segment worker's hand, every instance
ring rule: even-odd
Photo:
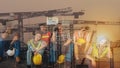
[[[36,50],[37,53],[40,51],[37,47]]]
[[[79,60],[79,57],[76,57],[76,60]]]
[[[66,46],[64,43],[63,46]]]
[[[39,52],[34,52],[34,55],[37,55],[38,53]]]
[[[63,44],[64,47],[69,46],[67,44]]]
[[[36,49],[34,52],[34,55],[38,54],[38,51]]]

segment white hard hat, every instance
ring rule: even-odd
[[[8,56],[13,56],[15,52],[15,49],[11,49],[13,50],[9,50],[6,52]]]
[[[97,39],[97,43],[101,45],[105,44],[108,40],[108,38],[104,36],[99,36]]]

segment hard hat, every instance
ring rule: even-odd
[[[79,38],[77,41],[78,44],[85,44],[86,42],[83,38]]]
[[[59,64],[63,63],[65,59],[65,55],[60,55],[57,61]]]
[[[15,51],[14,47],[12,50],[9,50],[6,52],[8,56],[13,56],[15,52]]]
[[[37,54],[33,56],[33,63],[36,65],[40,65],[42,62],[42,58],[41,54]]]

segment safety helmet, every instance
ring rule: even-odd
[[[85,39],[81,38],[80,37],[77,41],[78,44],[85,44],[86,43]]]
[[[62,63],[63,63],[65,59],[65,55],[60,55],[57,61],[57,63],[61,64]]]
[[[33,56],[33,61],[34,65],[40,65],[42,62],[42,58],[41,54],[37,54]]]
[[[11,51],[10,49],[6,52],[8,56],[13,56],[15,52],[15,51],[14,47]]]

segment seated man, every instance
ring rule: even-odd
[[[7,38],[8,34],[7,33],[3,33],[1,34],[0,43],[0,62],[2,60],[4,51],[5,39]]]
[[[20,42],[18,33],[15,33],[12,40],[10,44],[10,48],[11,47],[15,49],[15,53],[14,56],[16,60],[17,63],[21,62],[20,61],[20,56],[19,58],[20,54]]]
[[[57,63],[61,64],[59,65],[60,67],[58,68],[64,68],[62,67],[69,68],[71,67],[71,64],[72,60],[71,62],[72,58],[73,48],[72,40],[70,36],[70,32],[68,31],[63,30],[63,26],[62,23],[58,23],[56,28],[55,29],[54,33],[53,31],[53,34],[52,38],[53,36],[53,41],[55,44],[57,49],[57,53],[56,54],[58,58]]]
[[[41,39],[41,35],[38,31],[35,35],[34,39],[30,39],[32,40],[28,41],[28,45],[27,56],[27,67],[30,68],[31,66],[30,67],[31,63],[31,59],[32,53],[35,55],[39,53],[40,54],[42,55],[46,46],[47,46],[46,42],[42,41]]]

